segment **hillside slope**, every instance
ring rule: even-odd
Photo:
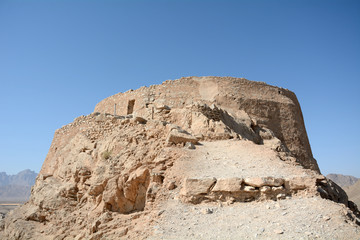
[[[92,114],[76,118],[73,122],[57,130],[28,202],[10,213],[0,223],[0,239],[54,239],[58,240],[81,239],[228,239],[251,238],[272,239],[298,239],[302,237],[330,239],[356,239],[360,235],[358,212],[340,187],[320,174],[308,142],[300,108],[295,95],[288,90],[242,79],[211,77],[190,77],[115,95],[100,102]]]
[[[354,202],[359,208],[360,204],[360,181],[359,179],[356,183],[350,186],[344,188],[350,200]]]

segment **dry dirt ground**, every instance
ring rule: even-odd
[[[193,178],[205,178],[209,177],[222,178],[241,177],[239,178],[252,177],[272,176],[275,177],[295,177],[311,175],[312,171],[303,169],[303,167],[286,162],[280,160],[276,152],[272,150],[266,145],[258,145],[250,141],[224,140],[223,141],[207,142],[202,142],[202,145],[196,146],[196,150],[188,150],[189,154],[178,161],[175,162],[172,169],[174,176],[178,175]]]
[[[230,204],[218,202],[195,204],[183,203],[179,198],[180,186],[170,192],[158,206],[157,219],[144,230],[152,234],[147,239],[360,239],[360,228],[354,224],[345,206],[316,196],[299,195],[276,201],[246,202],[248,203],[237,202]],[[274,151],[263,145],[257,145],[248,141],[243,141],[225,140],[227,141],[204,142],[194,150],[188,150],[189,154],[176,161],[166,177],[180,182],[186,177],[195,178],[212,177],[221,178],[238,177],[267,176],[281,177],[306,176],[313,174],[313,172],[280,160]]]
[[[317,197],[311,198],[295,197],[295,198],[277,201],[256,202],[244,203],[235,203],[229,206],[220,206],[216,204],[203,204],[197,205],[183,204],[176,200],[169,200],[162,208],[164,212],[160,210],[161,216],[153,227],[154,235],[148,239],[360,239],[360,229],[346,218],[346,209],[340,205]]]

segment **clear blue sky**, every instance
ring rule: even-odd
[[[295,92],[300,102],[313,152],[324,175],[332,172],[360,176],[359,136],[360,100],[360,1],[337,0],[283,1],[272,0],[226,1],[79,1],[6,1],[0,0],[0,78],[1,84],[0,107],[0,170],[13,174],[26,168],[39,171],[48,151],[55,130],[73,121],[76,116],[91,114],[97,102],[113,94],[146,85],[158,84],[168,79],[177,79],[183,76],[226,76],[241,77],[287,88]]]

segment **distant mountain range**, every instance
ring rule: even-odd
[[[353,176],[348,175],[336,174],[328,174],[326,177],[330,179],[343,188],[346,187],[350,186],[356,183],[359,179]]]
[[[350,200],[356,203],[359,208],[360,206],[360,179],[353,176],[348,175],[334,174],[328,174],[326,177],[330,179],[343,188],[347,194]]]
[[[37,173],[28,169],[23,171],[22,171],[15,175],[9,175],[4,172],[0,172],[0,202],[24,202],[28,200],[31,191],[31,187],[35,184],[35,180],[37,175]]]

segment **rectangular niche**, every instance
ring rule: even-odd
[[[129,100],[128,102],[127,113],[128,115],[133,113],[134,110],[135,100]]]

